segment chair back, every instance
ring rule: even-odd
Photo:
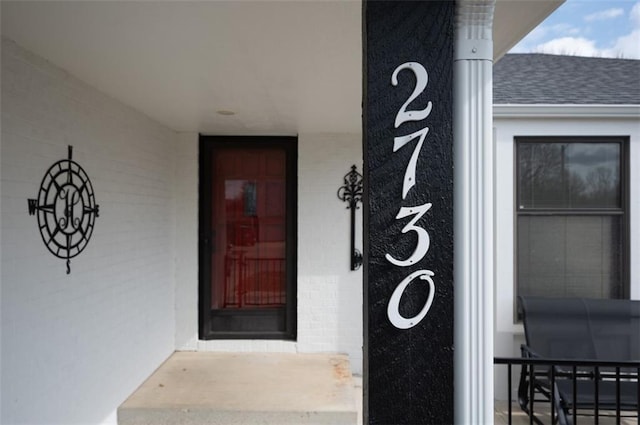
[[[518,296],[519,308],[523,319],[526,343],[530,349],[542,357],[561,359],[606,360],[624,361],[631,360],[640,360],[640,301],[609,299],[561,298],[528,297]]]

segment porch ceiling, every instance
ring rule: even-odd
[[[2,34],[111,96],[135,108],[176,131],[191,131],[214,134],[295,134],[305,132],[361,133],[362,68],[361,27],[361,1],[310,1],[280,2],[263,0],[259,1],[162,2],[157,1],[119,2],[95,1],[1,1]],[[499,0],[496,7],[495,37],[495,56],[499,57],[557,7],[564,0],[529,0],[514,2]],[[219,115],[220,110],[234,111],[236,115]]]

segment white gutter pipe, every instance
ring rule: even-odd
[[[456,424],[493,424],[493,337],[494,237],[493,225],[494,192],[492,121],[492,86],[493,42],[492,35],[495,0],[461,0],[456,3],[454,67],[454,250],[454,400]]]

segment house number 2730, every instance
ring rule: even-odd
[[[419,270],[410,274],[398,284],[390,298],[387,309],[387,314],[390,321],[397,329],[409,329],[421,322],[427,314],[432,304],[435,292],[435,285],[433,279],[434,273],[429,270]],[[416,224],[420,219],[431,207],[432,203],[426,203],[422,205],[408,207],[402,206],[396,216],[396,220],[412,217],[406,226],[402,229],[402,233],[415,232],[417,237],[416,247],[411,255],[405,259],[398,259],[387,252],[385,257],[389,262],[398,267],[407,267],[415,264],[422,260],[428,251],[430,243],[429,232]],[[422,121],[430,115],[433,106],[431,100],[423,110],[408,110],[409,105],[424,91],[428,83],[428,73],[422,65],[416,62],[407,62],[397,67],[392,74],[391,80],[393,87],[398,85],[397,75],[402,71],[407,70],[412,71],[417,79],[413,92],[401,107],[396,116],[394,125],[396,129],[405,122],[412,121]],[[404,200],[409,192],[416,185],[415,176],[418,157],[429,130],[428,126],[408,135],[394,137],[393,153],[397,151],[412,141],[417,140],[415,147],[406,168],[402,188],[402,199]],[[400,300],[405,290],[416,278],[428,282],[429,286],[429,294],[424,306],[418,314],[409,318],[403,317],[399,311]]]

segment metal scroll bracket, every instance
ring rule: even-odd
[[[359,208],[357,204],[362,201],[363,185],[363,176],[357,172],[357,166],[352,164],[351,171],[344,176],[344,185],[339,188],[337,194],[338,198],[344,202],[348,202],[347,209],[350,209],[351,217],[351,271],[358,270],[361,266],[363,261],[363,256],[361,252],[355,248],[355,210]]]

